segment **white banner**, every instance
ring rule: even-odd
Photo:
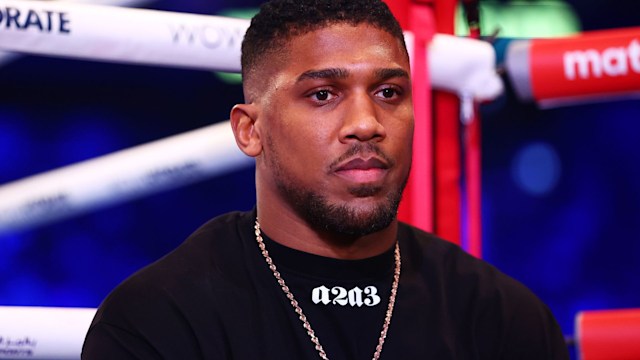
[[[107,205],[123,202],[127,200],[193,183],[240,168],[248,166],[253,163],[253,159],[245,155],[237,148],[229,122],[225,121],[211,126],[167,138],[27,178],[0,186],[0,233],[10,230],[41,224],[97,209]]]
[[[245,20],[222,17],[83,4],[57,1],[0,0],[0,49],[27,53],[108,61],[220,70],[240,72],[240,50],[241,42],[249,22]]]
[[[71,359],[79,359],[85,336],[97,309],[83,308],[61,308],[0,306],[0,359],[54,359],[58,360]]]

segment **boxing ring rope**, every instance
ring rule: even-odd
[[[0,5],[0,25],[4,28],[0,34],[0,48],[16,52],[93,60],[193,68],[208,70],[240,71],[240,44],[249,22],[245,20],[222,17],[84,4],[76,3],[41,1],[1,0]]]
[[[229,123],[225,121],[220,123],[121,151],[4,185],[0,189],[0,231],[14,230],[49,222],[85,212],[111,204],[143,196],[152,193],[190,184],[208,177],[219,175],[251,164],[253,160],[245,155],[237,148]]]
[[[19,359],[23,358],[34,359],[79,359],[84,338],[96,310],[87,308],[18,307],[20,306],[10,307],[0,306],[0,359]]]
[[[513,41],[507,49],[505,65],[515,91],[519,98],[524,101],[534,101],[543,107],[555,107],[588,102],[630,98],[640,98],[640,27],[612,29],[585,32],[574,36],[556,39],[538,39]]]
[[[626,309],[580,311],[575,318],[575,329],[578,352],[578,359],[583,360],[631,360],[638,359],[640,354],[640,308],[630,308]]]
[[[65,0],[66,2],[98,4],[103,5],[114,6],[135,7],[143,5],[151,2],[154,0]],[[0,51],[0,67],[11,62],[20,57],[20,54],[12,52]]]
[[[198,15],[63,2],[0,0],[0,49],[24,53],[126,63],[238,72],[240,68],[240,44],[250,21],[216,16]],[[152,145],[133,149],[10,183],[0,186],[0,232],[34,226],[174,187],[205,179],[246,165],[250,161],[237,150],[228,122],[198,131],[184,134],[177,139],[160,140]],[[428,53],[433,87],[461,94],[468,94],[467,98],[487,101],[502,93],[502,82],[495,72],[495,54],[493,48],[485,42],[445,35],[435,35]],[[408,46],[412,46],[412,34],[406,33]]]

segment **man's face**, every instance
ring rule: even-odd
[[[368,25],[335,24],[291,39],[283,56],[284,61],[274,61],[275,74],[257,102],[259,114],[256,124],[261,134],[262,152],[257,161],[259,188],[273,193],[275,197],[319,231],[350,236],[361,236],[384,229],[395,219],[398,203],[409,173],[412,153],[413,118],[409,62],[398,40],[388,33]]]

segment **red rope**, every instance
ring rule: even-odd
[[[466,250],[471,254],[480,258],[482,253],[481,191],[481,124],[479,114],[479,110],[477,104],[473,104],[473,112],[470,118],[465,121],[466,125],[464,130],[465,168],[466,204],[467,233],[465,241],[463,241]],[[479,4],[478,0],[463,0],[463,4],[469,28],[469,37],[475,39],[480,39],[481,35],[480,27],[479,8]],[[474,101],[470,99],[467,101]]]

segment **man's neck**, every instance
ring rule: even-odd
[[[394,220],[387,228],[374,233],[358,237],[342,236],[326,232],[322,232],[312,228],[309,224],[290,208],[270,205],[273,203],[258,201],[257,212],[262,231],[275,241],[285,246],[298,250],[322,256],[340,259],[362,259],[378,255],[390,249],[396,241],[398,221]]]

